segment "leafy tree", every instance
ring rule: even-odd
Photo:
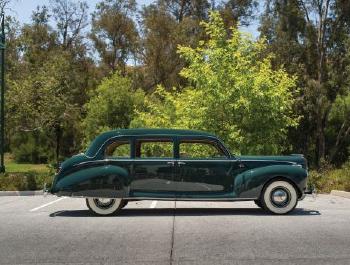
[[[60,143],[62,130],[66,127],[74,127],[76,121],[80,114],[78,107],[71,101],[69,96],[70,84],[65,82],[70,69],[69,61],[61,54],[57,54],[50,57],[36,73],[26,77],[24,80],[10,82],[11,89],[8,92],[8,112],[15,128],[19,131],[27,132],[36,130],[50,132],[54,135],[53,142],[56,149],[56,156],[58,160],[60,149]]]
[[[88,25],[87,18],[88,6],[86,2],[82,1],[62,0],[50,0],[50,6],[56,25],[60,40],[64,49],[70,49],[73,45],[82,41],[82,36],[81,31]]]
[[[327,127],[326,134],[327,138],[332,139],[330,143],[330,156],[329,158],[330,162],[335,163],[339,165],[342,161],[347,160],[349,157],[350,131],[350,92],[346,96],[338,96],[333,105],[328,118],[328,122],[330,126]]]
[[[81,114],[81,108],[87,100],[87,92],[94,83],[94,67],[92,59],[86,57],[86,50],[83,44],[79,42],[82,36],[77,33],[75,40],[68,46],[61,43],[58,31],[49,26],[50,10],[45,7],[37,9],[33,14],[31,24],[25,24],[22,28],[20,33],[12,33],[8,35],[12,38],[10,46],[18,44],[11,53],[10,59],[15,61],[9,65],[7,80],[7,129],[9,136],[10,150],[24,157],[34,158],[33,162],[39,161],[34,154],[38,150],[47,150],[45,156],[49,159],[54,158],[58,159],[60,155],[67,156],[79,150],[81,142],[80,124]],[[25,147],[25,152],[32,150],[33,154],[26,155],[22,152],[17,152],[22,143]],[[14,135],[12,143],[10,140],[10,136]],[[49,150],[57,150],[50,154]],[[38,143],[33,145],[33,139]]]
[[[122,77],[120,73],[116,72],[110,77],[105,78],[93,93],[90,100],[85,106],[86,112],[86,116],[83,122],[83,126],[86,143],[93,139],[98,134],[107,130],[118,128],[128,128],[131,121],[134,115],[134,110],[136,106],[140,106],[142,103],[144,93],[140,90],[134,91],[130,80],[126,77]]]
[[[144,85],[146,90],[152,90],[157,84],[161,84],[168,88],[175,86],[179,86],[183,80],[177,75],[183,66],[183,62],[176,53],[176,46],[180,43],[189,43],[190,38],[185,38],[190,35],[194,38],[197,37],[190,33],[192,28],[188,28],[193,21],[189,20],[186,27],[181,27],[181,24],[173,17],[168,13],[164,6],[151,5],[144,8],[142,12],[143,40],[143,49],[140,58],[144,67]]]
[[[262,55],[266,49],[266,45],[263,41],[255,42],[233,27],[229,39],[220,14],[211,13],[210,22],[202,22],[208,39],[200,42],[197,48],[179,46],[179,53],[189,64],[180,73],[193,85],[181,91],[170,92],[159,86],[153,95],[147,97],[145,101],[145,109],[139,111],[131,126],[193,128],[212,132],[220,136],[235,152],[268,154],[280,152],[286,148],[280,145],[285,140],[288,127],[297,125],[299,119],[292,114],[292,107],[294,102],[291,90],[295,85],[295,78],[291,77],[282,69],[272,70],[271,65],[271,55],[263,58]]]
[[[248,26],[253,19],[258,7],[258,1],[252,0],[229,0],[227,1],[223,1],[219,4],[218,8],[223,18],[225,25],[225,27],[229,30],[231,26],[237,27],[238,24],[245,26]]]
[[[109,71],[115,71],[118,69],[125,75],[125,68],[127,60],[133,55],[135,54],[138,43],[138,34],[135,23],[132,18],[136,11],[136,4],[135,0],[105,0],[96,5],[96,10],[92,15],[92,29],[91,38],[97,51],[101,57],[102,63],[106,66]]]
[[[266,1],[266,9],[260,29],[262,34],[268,39],[269,49],[275,53],[274,65],[279,66],[284,65],[289,73],[297,75],[302,97],[298,99],[299,102],[295,111],[304,117],[296,130],[290,130],[295,152],[309,153],[309,159],[319,166],[330,154],[326,137],[327,123],[330,112],[337,96],[345,93],[347,85],[343,76],[347,65],[345,53],[346,49],[346,41],[349,37],[349,19],[345,12],[350,9],[349,1],[324,0],[318,1],[308,0],[298,1],[294,0],[282,1]]]
[[[199,40],[206,37],[200,25],[200,20],[208,21],[209,10],[220,10],[225,20],[228,33],[231,26],[237,27],[239,21],[246,25],[252,14],[256,1],[249,0],[239,1],[232,0],[228,1],[217,1],[199,0],[194,1],[186,0],[159,0],[154,3],[143,8],[141,12],[142,46],[140,60],[143,65],[144,79],[143,86],[148,90],[152,90],[156,85],[161,84],[167,89],[171,89],[173,86],[180,87],[186,86],[186,81],[178,74],[186,64],[184,60],[180,58],[177,52],[177,46],[181,45],[195,47]]]

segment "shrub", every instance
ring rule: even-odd
[[[339,190],[350,191],[350,160],[340,168],[334,168],[330,166],[326,166],[317,171],[315,170],[310,171],[309,178],[309,184],[314,185],[319,192],[323,192],[327,193],[333,190]]]
[[[48,188],[52,185],[53,175],[46,173],[40,173],[31,171],[24,173],[10,173],[0,174],[0,190],[14,191],[31,190],[40,190],[44,188],[45,182]]]

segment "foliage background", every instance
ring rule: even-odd
[[[116,128],[143,127],[189,128],[206,130],[219,135],[229,146],[234,153],[254,154],[301,153],[307,157],[310,167],[318,172],[312,179],[319,182],[327,180],[316,176],[330,175],[336,169],[346,172],[350,149],[350,11],[350,2],[338,0],[268,0],[264,1],[246,0],[199,1],[157,0],[141,7],[133,0],[100,0],[89,15],[88,1],[50,0],[47,5],[33,10],[31,22],[22,24],[10,11],[6,17],[6,151],[16,163],[37,164],[54,164],[84,149],[99,132]],[[255,39],[240,31],[241,25],[258,24],[259,37]],[[9,1],[0,0],[0,7],[5,9]]]

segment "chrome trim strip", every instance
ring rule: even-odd
[[[259,198],[180,198],[174,197],[170,198],[154,197],[114,197],[112,198],[106,198],[109,199],[114,199],[118,198],[126,200],[153,200],[172,201],[247,201],[256,200]],[[82,198],[97,198],[95,197],[75,196],[66,196],[66,195],[63,197]],[[60,197],[62,196],[57,196]]]
[[[107,162],[234,162],[238,160],[230,159],[226,159],[222,160],[216,159],[218,160],[212,159],[213,160],[207,159],[177,159],[173,158],[155,159],[142,159],[138,158],[132,159],[133,158],[125,159],[119,159],[115,158],[117,159],[106,159],[89,161],[85,161],[78,164],[78,165],[82,165],[90,163]]]
[[[281,162],[293,164],[297,164],[297,163],[292,161],[278,160],[266,160],[268,159],[264,160],[258,159],[254,160],[256,159],[252,160],[247,159],[245,160],[241,159],[240,161],[245,162],[251,162],[249,161],[258,162]]]

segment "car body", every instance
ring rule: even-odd
[[[277,156],[240,156],[232,155],[222,142],[214,135],[202,131],[167,129],[120,129],[101,134],[93,141],[85,153],[78,154],[68,159],[61,164],[59,171],[55,176],[50,192],[59,196],[85,197],[90,210],[92,204],[107,205],[110,201],[118,202],[118,210],[130,200],[217,200],[222,201],[253,200],[261,207],[276,213],[286,213],[294,209],[295,205],[287,211],[272,211],[266,207],[263,197],[264,192],[271,183],[286,183],[293,189],[292,193],[281,184],[269,196],[276,201],[294,197],[292,202],[302,199],[306,190],[307,176],[307,161],[302,155]],[[113,213],[107,210],[106,214]],[[100,214],[105,214],[101,209]]]

